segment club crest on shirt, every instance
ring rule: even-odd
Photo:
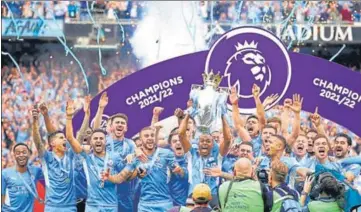
[[[163,166],[161,162],[161,158],[159,156],[155,159],[154,166],[158,168],[163,168]]]

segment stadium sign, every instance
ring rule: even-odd
[[[287,40],[288,39],[292,40],[305,41],[312,41],[333,42],[354,42],[353,35],[353,31],[351,26],[327,25],[315,25],[311,26],[305,25],[297,25],[293,26],[289,25],[282,34],[282,30],[281,26],[276,26],[276,35],[283,40]],[[360,40],[361,42],[361,37]]]
[[[284,41],[290,41],[290,40],[308,43],[316,42],[341,43],[361,43],[361,26],[353,25],[319,24],[303,24],[289,25],[286,27],[280,24],[264,24],[262,25],[255,25],[257,26],[271,31],[272,32]],[[230,25],[223,24],[222,27],[225,31],[232,29]]]
[[[31,38],[54,37],[61,36],[63,32],[63,20],[46,20],[44,21],[40,19],[17,19],[11,20],[13,19],[2,18],[2,36],[5,37],[18,37],[16,36]]]
[[[175,108],[185,108],[190,96],[192,85],[197,84],[203,84],[202,73],[219,72],[223,79],[218,86],[225,87],[236,86],[241,97],[239,106],[243,114],[255,113],[255,103],[250,94],[251,85],[257,84],[260,89],[261,102],[268,96],[275,93],[279,94],[279,98],[273,103],[281,102],[286,98],[290,98],[294,94],[299,94],[304,98],[302,110],[314,113],[316,106],[320,115],[347,128],[361,137],[361,85],[360,87],[361,75],[343,66],[312,56],[287,51],[278,37],[264,29],[252,27],[240,27],[232,30],[221,36],[209,50],[186,55],[168,60],[148,67],[121,80],[108,87],[106,91],[110,100],[104,111],[109,116],[121,112],[127,114],[129,119],[129,135],[135,135],[145,126],[149,125],[154,106],[160,106],[165,108],[162,114],[163,118],[173,116]],[[101,93],[91,101],[91,118],[95,117]],[[75,132],[80,128],[84,112],[80,111],[74,118]]]

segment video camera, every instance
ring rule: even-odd
[[[256,172],[257,178],[260,182],[264,184],[268,184],[268,182],[269,170],[265,169],[257,169]]]
[[[332,174],[328,172],[324,172],[314,177],[316,177],[312,185],[312,187],[311,191],[309,195],[311,200],[317,200],[317,199],[322,191],[323,187],[323,185],[322,181],[327,178],[335,178]],[[338,185],[340,192],[341,196],[344,194],[345,190],[346,189],[344,184],[340,183]],[[310,173],[312,174],[307,174],[307,176],[314,175],[314,173]]]

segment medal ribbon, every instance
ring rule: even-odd
[[[101,181],[100,177],[101,173],[101,171],[98,165],[95,160],[94,154],[92,154],[91,157],[91,164],[92,162],[94,166],[96,170],[95,169],[97,179],[100,181]],[[105,157],[104,162],[104,166],[103,171],[106,171],[107,169],[109,157],[109,154],[106,154]]]
[[[43,204],[44,201],[39,197],[34,181],[35,177],[33,180],[33,176],[30,172],[28,168],[27,171],[30,177],[31,185],[31,186],[28,184],[21,174],[17,171],[17,173],[19,177],[22,181],[26,188],[32,195],[32,196],[42,204]],[[34,189],[34,190],[30,187],[32,186]]]

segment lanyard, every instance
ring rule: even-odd
[[[31,184],[31,188],[30,186],[23,177],[18,171],[16,171],[19,177],[22,181],[26,188],[32,195],[35,199],[37,199],[42,205],[44,201],[41,199],[40,198],[37,191],[34,181],[35,178],[34,177],[31,173],[27,167],[27,171],[30,177]],[[33,187],[34,189],[34,190],[32,189]]]
[[[205,179],[204,169],[206,166],[208,162],[209,158],[209,156],[208,156],[205,158],[201,156],[200,157],[200,164],[201,162],[200,167],[200,172],[201,182],[204,183]]]
[[[191,184],[193,184],[193,166],[192,155],[190,151],[189,150],[186,154],[187,161],[188,177],[188,182]]]

